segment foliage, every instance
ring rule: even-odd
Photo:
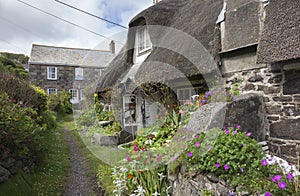
[[[223,89],[216,89],[209,91],[205,93],[206,94],[200,96],[199,101],[200,99],[200,106],[214,102],[228,102],[232,101],[234,97],[227,91]]]
[[[96,120],[96,113],[93,109],[91,110],[85,111],[81,113],[79,117],[76,119],[76,123],[78,127],[85,126],[89,127],[95,124]]]
[[[70,153],[68,144],[65,140],[64,135],[64,130],[62,126],[59,126],[59,128],[55,130],[49,130],[42,135],[44,136],[40,141],[43,145],[46,153],[44,158],[40,160],[39,166],[30,171],[30,173],[25,173],[21,172],[16,175],[12,177],[7,181],[0,185],[0,189],[1,195],[63,195],[64,190],[67,182],[68,182],[68,175],[70,167]]]
[[[212,129],[206,133],[202,132],[196,135],[190,143],[184,155],[183,159],[188,165],[193,172],[197,171],[204,172],[213,172],[221,178],[230,182],[233,187],[239,187],[240,189],[249,191],[253,193],[261,193],[269,191],[275,193],[278,195],[291,195],[294,191],[287,190],[287,188],[278,188],[280,182],[288,183],[292,181],[283,176],[279,166],[275,164],[272,165],[267,163],[265,159],[266,155],[264,154],[260,145],[254,140],[249,137],[252,133],[245,133],[239,132],[239,125],[235,128],[231,128],[224,131],[217,129]],[[275,183],[271,179],[277,175],[282,175],[282,178]]]
[[[51,94],[49,97],[50,102],[49,106],[51,110],[56,112],[58,116],[63,116],[67,114],[72,114],[73,110],[72,105],[70,101],[70,100],[72,97],[72,96],[69,92],[65,91],[60,91],[57,93]]]
[[[138,195],[140,196],[145,195],[168,195],[168,191],[169,187],[167,185],[167,180],[166,176],[167,172],[166,166],[162,166],[154,169],[148,170],[139,170],[136,166],[136,162],[126,162],[121,166],[113,168],[112,176],[114,180],[113,182],[115,187],[114,194],[117,195],[129,195],[133,196]]]
[[[28,56],[27,58],[23,55],[14,54],[8,53],[1,53],[0,60],[0,70],[11,73],[21,79],[28,79],[29,77],[29,73],[25,70],[21,64],[23,63],[23,64],[28,62]]]
[[[39,125],[33,117],[36,116],[36,111],[30,108],[22,107],[18,104],[12,103],[6,94],[0,94],[0,130],[2,130],[0,136],[0,147],[1,159],[3,160],[9,157],[19,158],[29,160],[36,160],[40,158],[41,153],[42,149],[42,145],[40,141],[45,130],[45,126]]]

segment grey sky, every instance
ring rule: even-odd
[[[73,26],[25,5],[15,0],[0,0],[0,52],[6,52],[23,53],[29,56],[32,44],[38,44],[71,47],[108,49],[108,41],[98,36]],[[153,0],[80,0],[60,0],[64,2],[89,12],[95,15],[111,20],[124,26],[128,26],[130,19],[142,10],[152,5]],[[63,5],[53,0],[21,0],[25,2],[64,19],[84,27],[90,30],[109,37],[113,36],[113,38],[123,41],[119,35],[117,39],[113,35],[120,34],[126,34],[122,28],[109,24]]]

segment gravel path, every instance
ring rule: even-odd
[[[100,196],[104,195],[101,190],[97,187],[96,178],[87,177],[86,173],[87,167],[87,165],[85,161],[83,156],[79,153],[79,148],[73,138],[69,130],[65,130],[65,137],[69,144],[71,156],[71,166],[70,179],[68,187],[67,187],[65,195],[68,196],[93,196],[95,195]]]

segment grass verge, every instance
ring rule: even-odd
[[[63,127],[60,124],[57,129],[49,132],[42,140],[44,146],[46,150],[45,154],[46,154],[45,158],[40,166],[28,174],[23,172],[21,172],[4,183],[0,184],[0,195],[5,196],[16,196],[20,195],[24,196],[28,195],[63,195],[63,194],[68,177],[68,173],[70,169],[70,155],[68,145],[65,140],[64,137]]]

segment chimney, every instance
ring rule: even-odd
[[[115,42],[112,40],[109,45],[110,50],[112,54],[115,54]]]

